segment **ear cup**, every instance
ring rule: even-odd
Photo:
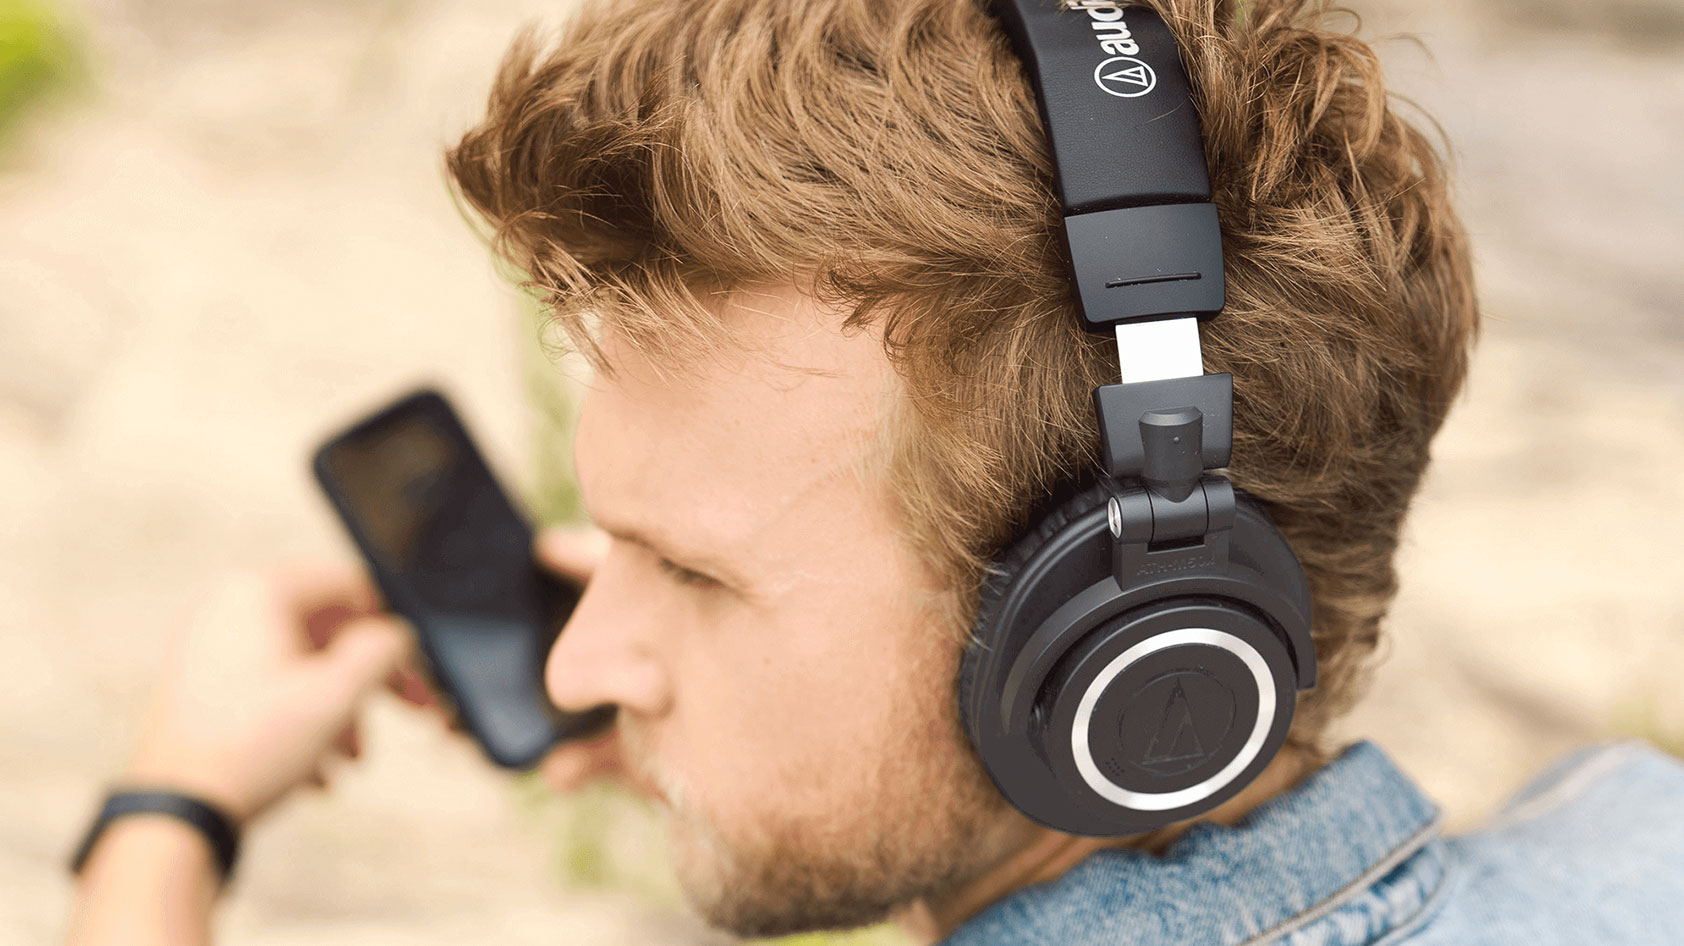
[[[996,645],[986,638],[988,629],[994,627],[1005,594],[1024,567],[1054,537],[1073,521],[1104,507],[1114,487],[1106,481],[1083,480],[1063,483],[1033,515],[1027,528],[995,558],[980,591],[978,612],[961,659],[958,683],[960,714],[968,736],[975,740],[972,715],[969,709],[977,659],[981,650]]]
[[[995,785],[1015,807],[1038,822],[1076,835],[1117,836],[1138,833],[1200,814],[1244,788],[1270,761],[1290,728],[1296,691],[1313,675],[1314,653],[1308,638],[1308,592],[1296,560],[1261,508],[1241,494],[1234,524],[1210,545],[1164,545],[1151,563],[1173,565],[1156,571],[1118,572],[1128,564],[1107,525],[1107,502],[1126,487],[1104,478],[1064,485],[1038,509],[1023,532],[996,557],[980,591],[976,619],[959,664],[956,694],[965,730]]]

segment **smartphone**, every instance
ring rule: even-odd
[[[438,693],[495,765],[515,769],[531,768],[556,742],[600,731],[613,719],[614,707],[607,705],[576,713],[561,712],[547,699],[542,678],[547,653],[578,600],[579,589],[552,574],[533,557],[534,528],[499,484],[444,394],[426,387],[394,401],[329,439],[313,454],[313,471],[390,608],[414,625],[424,666]]]

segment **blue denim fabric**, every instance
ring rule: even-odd
[[[1665,946],[1684,944],[1684,764],[1640,742],[1603,743],[1579,751],[1551,767],[1504,806],[1485,828],[1456,838],[1441,835],[1438,808],[1371,742],[1359,742],[1288,792],[1264,804],[1235,826],[1196,823],[1160,856],[1114,848],[1091,855],[1056,881],[1025,888],[995,903],[943,940],[941,946],[1159,946],[1191,944],[1311,946],[1481,946],[1485,944]]]

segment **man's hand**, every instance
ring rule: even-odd
[[[127,785],[172,788],[193,793],[221,807],[241,825],[250,824],[304,781],[325,785],[322,764],[333,749],[353,757],[359,754],[355,717],[366,697],[385,678],[393,689],[413,702],[426,693],[411,665],[412,632],[400,619],[382,612],[378,593],[355,565],[282,571],[236,571],[220,576],[173,639],[174,652],[143,725],[137,749],[120,780]],[[146,814],[119,819],[103,833],[80,874],[66,942],[72,946],[155,943],[188,946],[210,942],[210,918],[219,889],[209,847],[192,828],[165,816]]]
[[[597,777],[624,775],[616,729],[612,725],[592,737],[564,742],[553,749],[540,761],[539,772],[546,782],[558,791],[573,791]],[[540,564],[569,584],[582,587],[589,580],[606,549],[606,536],[599,529],[550,527],[541,531],[535,538],[534,553]],[[387,687],[408,703],[438,710],[447,726],[458,733],[466,733],[461,721],[449,712],[422,675],[407,660],[386,679]]]
[[[351,759],[361,754],[355,716],[369,693],[382,683],[407,703],[447,713],[418,666],[412,631],[402,619],[383,610],[379,594],[360,567],[348,564],[229,574],[218,583],[180,636],[124,781],[180,787],[218,803],[243,824],[261,816],[300,784],[326,785],[325,764],[332,751]],[[615,727],[595,736],[558,745],[540,762],[540,775],[558,791],[571,791],[598,777],[624,775]],[[578,586],[588,581],[607,544],[601,531],[550,528],[537,535],[534,552],[542,565]],[[461,733],[461,721],[443,714],[445,724]]]
[[[419,680],[407,667],[413,636],[403,620],[382,612],[378,594],[359,568],[344,566],[324,569],[232,572],[220,577],[176,640],[172,659],[143,726],[137,749],[122,778],[125,783],[173,786],[213,801],[244,825],[261,816],[301,783],[325,784],[323,765],[332,749],[352,758],[360,753],[354,719],[367,696],[383,679],[413,702]]]
[[[624,775],[617,726],[611,725],[601,733],[586,739],[565,742],[550,751],[540,763],[539,770],[545,781],[558,791],[572,791],[598,777]],[[551,528],[540,531],[535,545],[536,556],[545,567],[572,584],[583,586],[590,578],[606,550],[606,537],[599,529],[582,530]]]

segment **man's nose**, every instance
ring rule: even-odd
[[[647,715],[664,714],[671,699],[671,683],[657,645],[660,619],[649,607],[650,595],[640,593],[626,565],[626,557],[612,547],[585,588],[577,606],[550,649],[545,668],[545,690],[558,708],[567,711],[582,711],[604,703],[614,703],[626,711]]]

